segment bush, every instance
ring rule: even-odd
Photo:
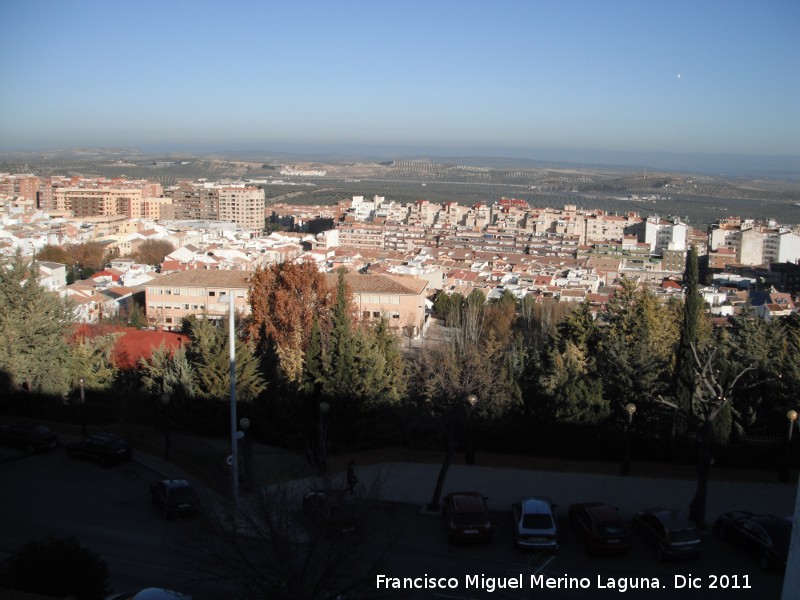
[[[0,587],[56,597],[72,596],[80,600],[103,600],[111,591],[107,564],[94,552],[81,546],[76,537],[58,539],[51,535],[43,539],[28,542],[16,551],[9,559],[0,577]]]

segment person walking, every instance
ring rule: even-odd
[[[348,465],[346,478],[347,482],[347,489],[351,494],[354,493],[354,488],[358,481],[354,468],[355,462],[351,461]]]

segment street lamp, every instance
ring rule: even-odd
[[[469,411],[469,435],[466,459],[466,464],[470,465],[474,464],[475,460],[474,437],[474,410],[479,398],[474,394],[470,394],[467,398],[467,402],[470,408]]]
[[[229,354],[230,376],[230,419],[231,453],[231,471],[232,477],[231,486],[234,509],[237,513],[239,507],[238,454],[238,439],[236,407],[236,373],[235,348],[234,291],[230,290],[227,294],[223,294],[219,299],[221,303],[229,302]]]
[[[327,416],[330,409],[329,403],[325,402],[321,402],[319,405],[319,463],[318,467],[322,476],[326,475],[327,471]]]
[[[789,477],[790,459],[791,446],[794,426],[798,416],[797,410],[792,409],[785,413],[789,423],[788,428],[787,439],[784,459],[782,469],[780,475],[780,482],[784,483],[788,482]]]
[[[170,459],[170,424],[169,413],[170,395],[164,391],[160,397],[160,401],[163,407],[164,415],[165,445],[165,458],[168,462]]]
[[[84,376],[79,378],[80,394],[81,414],[82,424],[82,433],[83,437],[87,437],[87,422],[85,400],[85,380]]]
[[[633,416],[637,408],[634,403],[629,403],[624,406],[627,416],[627,420],[625,428],[625,440],[623,462],[621,466],[621,475],[629,475],[631,466],[631,433]]]
[[[243,452],[244,456],[243,465],[242,476],[245,488],[249,490],[251,486],[253,474],[252,469],[252,442],[249,430],[251,424],[249,419],[244,417],[239,420],[239,425],[243,435]]]

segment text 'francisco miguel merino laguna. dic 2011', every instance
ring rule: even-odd
[[[549,577],[542,575],[531,575],[527,577],[522,574],[504,577],[493,577],[482,574],[466,575],[463,579],[456,577],[437,577],[426,574],[420,577],[390,577],[379,573],[376,577],[376,588],[386,590],[441,589],[454,590],[480,590],[488,592],[506,589],[524,589],[526,585],[530,589],[583,589],[627,591],[637,589],[661,589],[669,586],[658,577],[610,577],[599,575],[595,578],[563,576],[557,577]],[[670,582],[672,589],[751,589],[748,575],[708,575],[702,578],[689,575],[673,575]]]

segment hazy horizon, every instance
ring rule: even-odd
[[[0,151],[74,147],[124,147],[180,151],[180,147],[225,151],[253,148],[279,152],[281,148],[398,148],[449,155],[512,156],[549,161],[577,155],[638,166],[637,154],[681,165],[678,155],[776,158],[784,164],[800,158],[800,79],[798,73],[800,4],[791,0],[693,3],[686,0],[660,5],[629,0],[544,2],[508,0],[497,5],[473,0],[389,4],[360,1],[285,3],[187,1],[120,3],[82,0],[66,3],[9,1],[0,4],[0,68],[6,93],[0,99]],[[709,160],[712,172],[722,163]]]

